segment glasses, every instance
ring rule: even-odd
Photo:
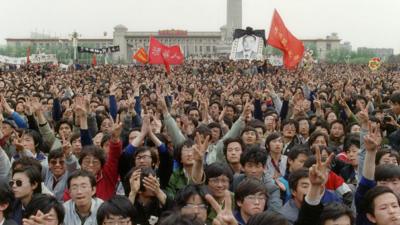
[[[9,182],[9,186],[12,187],[14,186],[14,183],[17,187],[21,187],[23,184],[24,183],[20,180],[14,180],[16,181],[11,181]]]
[[[195,209],[206,210],[208,209],[207,205],[203,204],[188,204],[186,205],[182,208],[187,209]]]
[[[261,201],[266,201],[266,196],[264,195],[249,195],[244,198],[250,201],[255,202],[256,200]]]
[[[214,184],[220,184],[218,183],[224,184],[228,184],[230,180],[227,178],[210,178],[209,181],[209,183]]]
[[[90,158],[84,158],[86,159],[82,160],[82,164],[86,166],[90,166],[88,165],[92,164],[96,166],[100,165],[100,161],[98,159]]]
[[[51,161],[50,159],[50,164],[54,166],[58,164],[60,165],[64,165],[65,164],[65,160],[60,160],[52,159]]]
[[[126,218],[126,219],[108,220],[103,221],[103,224],[106,225],[126,225],[130,224],[131,221],[130,218]]]
[[[139,160],[146,160],[151,159],[151,156],[149,155],[143,155],[141,156],[136,156],[136,158],[134,159]]]

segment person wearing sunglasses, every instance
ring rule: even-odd
[[[64,207],[55,197],[44,194],[38,194],[33,197],[31,201],[26,208],[24,214],[23,225],[59,225],[63,224],[65,213]]]
[[[42,180],[41,173],[34,167],[21,167],[23,168],[18,168],[13,171],[12,179],[9,183],[10,188],[11,187],[15,197],[16,201],[14,202],[12,211],[13,213],[11,218],[18,224],[22,225],[22,217],[25,209],[32,199],[34,195],[42,192],[41,184]]]
[[[52,191],[59,202],[63,202],[63,195],[66,188],[66,184],[68,177],[68,175],[75,171],[75,170],[79,168],[79,164],[77,159],[72,153],[71,145],[67,145],[62,149],[57,149],[50,152],[48,156],[48,167],[43,167],[44,171],[44,175],[43,177],[44,183],[48,189]]]
[[[134,208],[132,204],[127,197],[123,196],[116,195],[110,199],[102,204],[99,208],[97,212],[97,225],[131,225],[135,224],[134,222],[134,218],[136,214],[136,210]]]

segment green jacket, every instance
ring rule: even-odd
[[[183,188],[191,182],[189,178],[185,175],[183,168],[180,168],[180,169],[173,172],[170,178],[167,186],[165,191],[166,191],[167,196],[171,198],[172,199],[174,199],[176,194],[179,190]]]

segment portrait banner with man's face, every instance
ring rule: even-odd
[[[253,35],[245,35],[241,37],[234,39],[231,50],[230,59],[235,60],[263,60],[263,54],[262,54],[264,46],[263,39],[257,36]]]

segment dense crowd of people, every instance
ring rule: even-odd
[[[168,75],[161,66],[139,65],[104,65],[93,68],[70,68],[64,71],[52,66],[32,65],[0,71],[0,224],[37,225],[107,225],[111,224],[130,225],[183,225],[188,224],[239,225],[286,225],[290,224],[303,225],[365,225],[369,224],[388,225],[400,225],[400,116],[400,72],[386,66],[372,73],[366,65],[340,65],[316,64],[312,67],[290,71],[259,61],[189,60],[184,64],[173,68]]]

